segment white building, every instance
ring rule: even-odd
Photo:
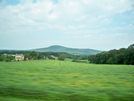
[[[15,57],[16,62],[17,61],[21,61],[24,60],[24,55],[22,54],[16,54]]]

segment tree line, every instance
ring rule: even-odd
[[[130,64],[134,65],[134,44],[131,45],[127,48],[122,48],[118,50],[114,49],[107,52],[102,52],[95,55],[90,55],[88,58],[88,59],[90,63],[103,64]]]
[[[0,61],[3,61],[8,62],[13,61],[15,57],[11,55],[1,54],[0,55]]]
[[[24,55],[24,60],[36,60],[43,59],[44,58],[43,54],[35,52],[36,51],[33,51],[29,52],[25,52]],[[10,54],[8,50],[7,54],[5,51],[4,54],[0,53],[0,61],[10,62],[11,61],[15,61],[15,54],[12,54],[15,52],[10,52]],[[20,53],[19,51],[17,54]]]
[[[88,58],[88,56],[73,55],[69,53],[63,52],[43,52],[29,51],[23,51],[9,50],[0,50],[0,61],[4,61],[8,62],[16,60],[15,59],[15,54],[23,54],[24,56],[24,60],[33,60],[48,59],[56,59],[54,58],[55,57],[59,58],[57,59],[60,60],[64,61],[66,57],[67,58],[78,60],[84,60]],[[53,58],[52,56],[53,56],[54,56]]]

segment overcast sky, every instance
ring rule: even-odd
[[[68,47],[81,48],[89,48],[93,49],[102,50],[118,49],[123,47],[126,48],[131,44],[134,43],[134,0],[0,0],[0,49],[31,49],[38,48],[47,47],[51,45],[60,45]]]

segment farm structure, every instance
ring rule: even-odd
[[[16,62],[17,61],[21,61],[24,60],[24,55],[22,54],[16,54],[15,57]]]

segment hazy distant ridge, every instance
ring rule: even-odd
[[[70,48],[62,46],[56,45],[54,45],[49,47],[43,48],[33,49],[34,51],[41,52],[66,52],[71,54],[84,55],[88,55],[95,54],[100,52],[102,51],[91,49],[82,49],[74,48]]]

